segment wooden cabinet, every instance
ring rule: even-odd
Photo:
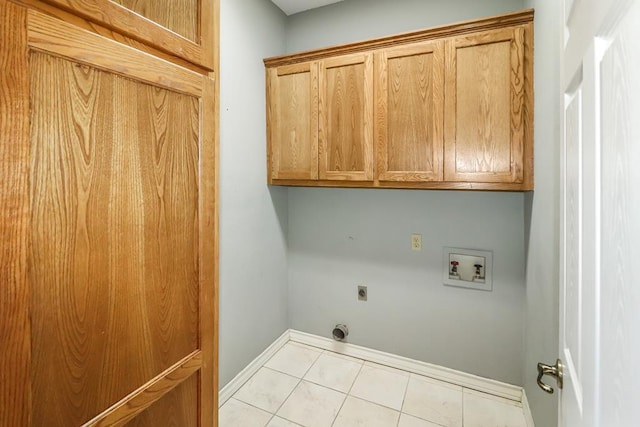
[[[444,82],[444,42],[436,41],[385,49],[376,54],[377,99],[376,110],[377,178],[380,181],[414,182],[443,181],[443,136]]]
[[[373,180],[373,55],[370,53],[350,55],[327,59],[320,62],[319,135],[320,146],[319,165],[319,178],[329,180],[345,180],[364,181]]]
[[[0,64],[0,165],[3,177],[0,186],[1,243],[0,250],[0,362],[4,373],[0,385],[0,426],[71,426],[84,425],[181,426],[216,425],[217,401],[217,88],[214,74],[199,73],[120,41],[120,37],[106,37],[101,29],[94,31],[15,1],[0,0]]]
[[[318,63],[310,62],[272,68],[268,70],[267,79],[267,97],[269,101],[267,113],[269,126],[269,140],[268,154],[270,170],[269,179],[318,180]]]
[[[517,184],[525,184],[524,180],[532,178],[525,175],[525,162],[528,166],[531,146],[525,127],[532,120],[525,115],[532,112],[526,108],[528,94],[525,78],[525,26],[518,26],[447,40],[445,132],[445,181]]]
[[[532,31],[533,10],[510,14],[348,45],[280,57],[264,59],[269,77],[282,68],[318,62],[318,175],[314,173],[313,145],[315,128],[314,118],[305,119],[305,162],[305,175],[288,175],[274,153],[286,152],[290,162],[297,150],[291,133],[274,133],[273,129],[289,129],[292,125],[283,114],[269,115],[269,183],[287,185],[404,188],[466,189],[520,191],[533,189],[533,64]],[[272,84],[269,93],[269,108],[295,102],[286,91],[277,91]],[[314,99],[315,87],[305,85],[310,90],[305,99]],[[303,110],[313,112],[316,104],[311,103]],[[299,130],[301,117],[296,117],[295,126]]]

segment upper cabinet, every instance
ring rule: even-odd
[[[345,180],[364,181],[373,180],[373,55],[369,53],[344,56],[326,59],[320,62],[319,135],[320,144],[319,169],[319,178],[326,180]]]
[[[272,68],[268,70],[267,79],[267,85],[269,136],[267,141],[279,143],[270,144],[268,152],[270,170],[268,175],[274,179],[307,180],[318,180],[318,65],[315,61]]]
[[[532,31],[533,11],[529,10],[490,18],[298,54],[266,59],[268,94],[268,136],[269,156],[268,183],[281,185],[458,189],[524,191],[533,189],[533,62]],[[317,63],[317,88],[314,71]],[[283,79],[291,74],[299,77]]]
[[[144,43],[167,54],[172,55],[209,70],[213,70],[216,38],[214,24],[216,12],[215,0],[42,0],[38,1],[22,0],[59,16],[58,10],[46,7],[52,6],[114,31],[127,37]]]
[[[377,177],[379,181],[408,182],[443,181],[443,119],[444,97],[444,42],[437,41],[386,49],[376,53],[377,99],[376,131],[377,155]]]
[[[526,117],[527,89],[525,78],[525,26],[518,26],[447,40],[446,83],[445,128],[445,181],[517,184],[525,184],[526,164],[532,163],[527,159],[532,143],[526,137],[525,126],[532,121]]]

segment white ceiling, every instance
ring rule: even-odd
[[[291,15],[300,12],[339,2],[344,0],[270,0],[275,4],[284,12],[288,15]]]

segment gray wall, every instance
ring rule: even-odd
[[[350,342],[516,384],[522,384],[523,336],[523,315],[525,299],[524,244],[524,198],[523,193],[452,192],[384,190],[289,189],[289,310],[291,327],[328,337],[335,322],[346,322],[351,329]],[[523,9],[523,1],[431,0],[347,0],[341,3],[291,16],[287,22],[287,51],[292,52],[401,32]],[[444,287],[441,278],[443,245],[494,250],[494,292],[485,292]],[[423,252],[410,252],[410,233],[423,233]],[[368,285],[370,294],[368,303],[358,303],[355,292],[358,284]]]
[[[536,384],[536,362],[553,363],[558,355],[558,299],[559,255],[558,251],[559,233],[559,183],[560,99],[559,65],[561,38],[562,3],[555,0],[528,0],[528,7],[536,8],[535,25],[535,44],[536,48],[535,65],[535,193],[526,195],[525,222],[528,231],[526,321],[524,371],[524,385],[536,423],[540,426],[555,426],[557,422],[557,395],[549,395],[541,391]]]
[[[523,315],[525,290],[524,274],[523,195],[515,193],[451,192],[394,190],[314,189],[291,189],[289,196],[289,307],[292,328],[323,336],[331,336],[332,326],[339,322],[349,325],[349,342],[515,384],[521,384]],[[494,281],[492,292],[447,287],[442,284],[442,246],[493,250]],[[415,252],[410,249],[411,233],[423,234],[423,251]],[[367,303],[357,301],[356,289],[359,284],[367,285],[369,294]]]
[[[263,57],[281,54],[284,50],[285,15],[270,2],[265,0],[221,0],[221,83],[220,252],[220,385],[221,388],[288,328],[287,309],[287,271],[286,256],[287,190],[283,188],[268,188],[266,184],[265,130],[266,125]]]
[[[287,20],[287,36],[286,47],[288,52],[293,52],[312,49],[415,30],[519,10],[523,8],[524,0],[370,0],[344,0],[346,1],[293,15]]]

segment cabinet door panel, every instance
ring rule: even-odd
[[[376,55],[377,78],[376,83],[376,108],[377,178],[381,181],[413,181],[417,182],[442,180],[443,172],[442,156],[443,144],[444,71],[444,48],[442,42],[436,42],[390,49],[381,52]]]
[[[166,425],[166,419],[178,419],[177,425],[213,425],[215,400],[216,220],[214,204],[215,188],[214,83],[208,78],[43,14],[20,8],[8,31],[14,33],[26,28],[25,37],[12,38],[10,44],[0,46],[3,59],[8,51],[19,53],[27,85],[18,87],[9,81],[9,105],[27,104],[28,128],[15,135],[12,144],[26,152],[29,221],[24,233],[29,243],[26,261],[21,265],[24,281],[14,288],[29,296],[13,309],[16,313],[28,313],[30,327],[18,337],[30,348],[28,363],[19,374],[29,377],[29,404],[20,408],[27,425],[122,425],[177,389],[171,402],[181,402],[148,413],[149,425]],[[21,169],[2,158],[2,166],[15,173]],[[19,245],[13,238],[4,243]],[[0,13],[8,9],[0,2]]]
[[[523,183],[525,81],[524,76],[524,27],[520,27],[485,32],[479,35],[457,38],[447,42],[446,74],[447,82],[445,145],[445,181]]]
[[[214,0],[41,0],[44,2],[68,11],[135,39],[146,43],[169,54],[176,55],[189,61],[213,70],[214,35]]]
[[[370,181],[373,177],[373,53],[358,55],[351,55],[322,61],[320,73],[320,122],[319,126],[320,150],[320,179],[337,180],[353,180]]]
[[[270,161],[269,170],[271,180],[284,179],[291,179],[316,180],[318,176],[318,76],[317,63],[303,63],[269,70],[268,79],[269,119],[269,149]]]

